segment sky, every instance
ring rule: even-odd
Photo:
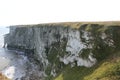
[[[23,24],[35,24],[44,23],[61,22],[68,22],[85,21],[116,21],[120,20],[120,0],[0,0],[0,26],[18,25]]]

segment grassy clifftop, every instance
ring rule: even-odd
[[[97,24],[107,26],[113,25],[111,26],[116,25],[118,25],[116,26],[120,25],[120,21],[105,21],[103,22],[63,22],[53,23],[49,23],[37,24],[33,24],[19,25],[12,25],[10,26],[23,27],[34,27],[39,26],[37,27],[42,26],[57,26],[55,27],[62,25],[60,26],[69,27],[67,26],[74,28],[80,28],[81,25],[86,24]]]

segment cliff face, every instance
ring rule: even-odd
[[[49,76],[49,77],[54,76],[54,77],[58,75],[58,73],[60,73],[64,67],[68,66],[68,65],[72,67],[79,66],[91,67],[97,63],[98,62],[104,59],[111,54],[116,51],[120,49],[120,26],[114,25],[94,24],[86,23],[88,24],[72,23],[70,25],[66,24],[45,24],[41,25],[13,26],[10,27],[10,33],[6,35],[5,40],[5,45],[7,45],[7,48],[10,49],[17,49],[25,51],[27,56],[29,56],[33,58],[41,68],[41,70],[45,72],[45,74]]]

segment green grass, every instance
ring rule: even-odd
[[[94,66],[89,68],[81,67],[76,67],[70,68],[72,67],[68,66],[65,68],[64,69],[54,80],[120,80],[120,53],[116,53],[116,54],[110,56],[106,59],[98,63]]]

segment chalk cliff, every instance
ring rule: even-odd
[[[13,49],[22,50],[26,52],[26,55],[34,60],[39,67],[40,65],[41,71],[45,71],[45,76],[48,77],[50,78],[48,79],[47,77],[46,79],[50,80],[54,77],[58,76],[58,75],[65,67],[69,65],[72,68],[76,66],[78,67],[83,66],[89,68],[93,66],[98,62],[99,62],[104,59],[111,54],[116,51],[120,49],[120,26],[116,24],[112,25],[110,24],[86,23],[79,23],[75,22],[77,23],[68,23],[48,24],[28,25],[24,25],[10,26],[10,32],[5,37],[5,47],[6,45],[8,49]]]

